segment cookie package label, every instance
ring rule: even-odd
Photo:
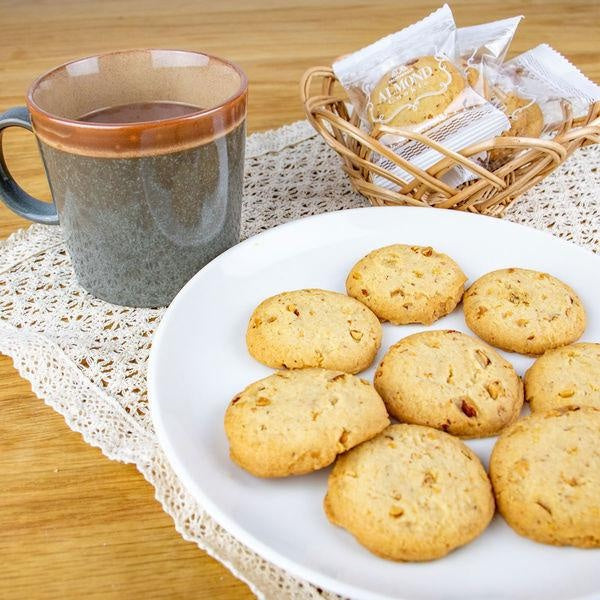
[[[447,59],[442,56],[433,56],[434,65],[426,63],[427,58],[421,59],[415,59],[409,63],[397,67],[384,76],[375,87],[368,101],[367,109],[371,122],[389,123],[399,114],[405,110],[417,111],[421,102],[426,98],[446,93],[451,83],[453,78],[447,67]]]

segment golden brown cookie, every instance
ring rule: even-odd
[[[225,415],[225,429],[230,445],[230,455],[233,461],[254,475],[262,477],[279,477],[302,474],[322,468],[332,463],[337,455],[374,436],[390,423],[383,402],[371,384],[367,381],[340,371],[310,368],[301,370],[281,371],[248,386],[230,402]]]
[[[471,87],[476,88],[479,81],[480,75],[479,70],[475,67],[469,65],[465,63],[465,72],[467,81]]]
[[[348,530],[359,542],[376,555],[392,560],[411,561],[433,560],[444,556],[452,550],[473,540],[487,527],[494,513],[494,502],[488,477],[477,456],[457,438],[431,428],[414,425],[401,424],[390,426],[377,436],[338,458],[328,480],[328,489],[323,508],[331,522]]]
[[[567,406],[549,411],[534,414],[516,423],[503,433],[494,447],[490,463],[490,474],[499,510],[511,527],[519,534],[546,544],[576,546],[585,548],[600,547],[600,410],[592,407]]]
[[[424,56],[397,67],[385,75],[372,90],[367,110],[372,122],[399,127],[416,124],[440,115],[459,95],[465,87],[465,81],[459,70],[449,60],[432,56]]]
[[[521,97],[514,93],[503,94],[497,90],[493,93],[493,98],[500,109],[508,116],[510,123],[510,129],[501,134],[502,137],[530,137],[539,138],[543,129],[543,115],[540,107],[536,102],[531,99]],[[493,162],[500,162],[505,161],[519,149],[503,148],[490,150],[490,160]]]
[[[600,344],[582,342],[548,351],[538,358],[526,373],[524,379],[527,400],[530,404],[532,412],[538,412],[560,407],[570,403],[582,406],[592,406],[600,409]]]
[[[470,64],[464,57],[460,62],[468,84],[486,99],[490,98],[489,84],[486,78],[481,73],[483,65],[480,61],[475,64]]]
[[[429,324],[453,311],[463,295],[466,277],[458,265],[449,256],[437,252],[430,247],[395,244],[374,250],[354,265],[346,280],[347,293],[366,305],[381,319],[397,324],[419,323]]]
[[[290,368],[321,367],[355,373],[367,368],[372,362],[381,343],[382,329],[379,320],[366,306],[354,299],[342,294],[318,289],[308,289],[281,293],[265,300],[254,311],[249,322],[246,337],[247,347],[252,356],[268,366],[276,368]]]
[[[512,365],[486,344],[477,339],[456,331],[442,330],[421,332],[407,337],[391,347],[380,364],[375,375],[375,387],[383,399],[390,414],[402,422],[426,425],[463,437],[483,437],[495,435],[518,418],[523,404],[523,390],[521,382]]]
[[[468,289],[463,298],[463,305],[466,322],[470,329],[487,342],[502,349],[529,355],[539,355],[547,350],[569,344],[577,340],[583,333],[586,323],[585,311],[579,298],[569,286],[549,274],[521,268],[509,268],[491,272],[481,277]]]

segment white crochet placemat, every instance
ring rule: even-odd
[[[155,490],[155,496],[173,519],[178,532],[227,566],[238,577],[246,582],[258,597],[283,599],[335,597],[308,583],[300,581],[255,554],[213,521],[181,484],[158,445],[148,410],[146,386],[146,365],[154,331],[165,309],[137,309],[114,306],[92,297],[77,285],[59,228],[34,225],[0,243],[0,351],[11,356],[20,374],[31,382],[35,394],[63,416],[69,426],[111,459],[134,463]],[[334,154],[305,122],[301,121],[277,130],[252,135],[248,138],[242,237],[247,237],[284,222],[317,213],[367,205],[367,201],[352,190]],[[548,231],[600,252],[600,145],[578,151],[565,165],[511,206],[504,218]]]

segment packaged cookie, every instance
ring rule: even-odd
[[[491,88],[510,45],[522,16],[518,16],[501,20],[457,29],[457,48],[461,67],[469,85],[485,98],[489,100],[491,95]],[[458,165],[442,176],[441,180],[452,187],[457,187],[462,184],[475,179],[476,175],[469,168]],[[477,165],[486,166],[489,158],[488,152],[483,152],[469,158]]]
[[[418,134],[424,134],[431,140],[451,150],[456,151],[495,136],[510,127],[506,115],[469,86],[460,65],[456,42],[456,27],[449,7],[445,5],[423,20],[337,61],[332,65],[336,76],[346,90],[366,129],[384,145],[390,148],[397,156],[395,162],[375,153],[373,162],[391,172],[396,182],[379,175],[374,176],[373,182],[389,190],[413,179],[409,164],[425,170],[444,157],[429,144],[421,141]]]
[[[490,82],[499,66],[504,60],[509,46],[513,38],[522,16],[514,17],[487,23],[457,29],[457,49],[461,64],[468,83],[482,96],[489,100],[490,88]]]
[[[508,73],[524,97],[532,98],[539,104],[543,114],[544,126],[544,133],[555,129],[563,119],[564,114],[560,104],[567,103],[574,118],[579,118],[585,116],[591,104],[600,100],[600,86],[590,80],[561,54],[547,44],[542,44],[512,59],[504,65],[504,73]]]
[[[586,77],[562,55],[546,44],[542,44],[514,58],[500,67],[491,92],[491,101],[508,115],[510,127],[502,136],[537,137],[553,133],[559,128],[568,113],[578,119],[586,115],[591,104],[600,100],[600,87]],[[504,162],[519,151],[505,148],[491,151],[490,156],[493,165]]]

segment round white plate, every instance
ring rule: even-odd
[[[600,341],[600,257],[548,234],[501,220],[447,210],[394,207],[356,209],[315,216],[274,228],[237,245],[208,264],[181,291],[167,311],[155,335],[149,365],[149,389],[152,416],[161,445],[183,483],[213,517],[243,543],[296,576],[343,595],[367,599],[398,598],[409,600],[462,600],[598,598],[600,591],[600,551],[550,547],[520,537],[497,515],[488,529],[475,541],[440,560],[427,563],[396,563],[372,556],[345,531],[328,523],[321,507],[329,469],[305,476],[274,480],[257,479],[230,462],[223,426],[224,412],[230,399],[248,384],[272,372],[250,357],[245,346],[245,329],[252,310],[264,298],[283,291],[304,288],[322,288],[344,292],[345,277],[352,265],[370,250],[393,243],[430,245],[456,259],[471,281],[494,268],[518,266],[550,272],[572,286],[583,300],[589,319],[584,340]],[[384,337],[376,365],[390,345],[401,338],[427,327],[384,325]],[[460,309],[435,323],[430,329],[452,328],[468,332]],[[494,439],[468,442],[486,464]],[[532,359],[504,353],[522,375]],[[361,375],[372,379],[373,367]]]

